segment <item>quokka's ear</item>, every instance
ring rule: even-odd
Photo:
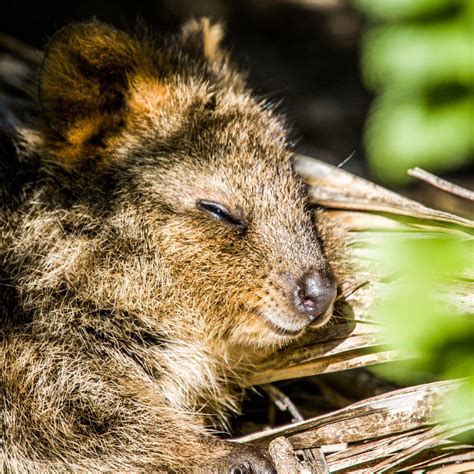
[[[147,74],[151,68],[149,60],[140,44],[125,33],[105,24],[95,21],[73,24],[62,29],[53,36],[47,48],[39,79],[39,99],[44,118],[56,137],[67,143],[71,160],[87,145],[100,143],[105,133],[110,133],[120,127],[126,107],[126,100],[130,75]]]
[[[189,52],[210,62],[217,60],[221,57],[222,51],[220,48],[220,43],[223,37],[223,28],[219,23],[212,24],[209,18],[202,18],[198,20],[190,20],[183,25],[181,32],[181,40],[183,45]]]

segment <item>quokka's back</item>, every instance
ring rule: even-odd
[[[266,451],[225,442],[207,433],[207,427],[224,422],[227,412],[237,409],[239,382],[257,358],[292,341],[308,327],[324,325],[330,317],[336,284],[326,262],[306,199],[305,188],[293,170],[285,123],[265,102],[254,97],[220,45],[222,29],[205,19],[186,23],[179,34],[163,41],[140,39],[98,22],[75,23],[59,31],[50,41],[38,76],[40,115],[36,123],[20,127],[6,139],[1,155],[3,204],[1,208],[2,242],[0,250],[2,296],[4,439],[1,456],[4,467],[15,472],[183,470],[199,469],[223,472],[274,472],[272,463]]]

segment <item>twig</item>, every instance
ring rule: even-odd
[[[309,464],[312,473],[329,473],[329,470],[323,450],[320,448],[309,448],[301,450],[305,458],[305,462]]]
[[[304,465],[307,463],[301,463],[297,460],[292,447],[288,440],[284,437],[278,437],[269,444],[268,450],[276,466],[278,474],[285,474],[289,473],[300,474],[311,474],[311,472],[318,474],[325,474],[327,470],[311,470]]]
[[[471,201],[474,201],[474,192],[436,176],[420,168],[417,167],[410,169],[406,172],[411,176],[417,178],[437,188],[447,192],[454,195],[464,198]]]
[[[288,410],[292,416],[294,421],[302,421],[305,419],[291,400],[291,399],[275,386],[272,384],[265,384],[260,387],[265,391],[275,404],[282,412]]]
[[[351,154],[340,163],[337,166],[337,168],[341,168],[351,160],[355,155],[355,149]]]

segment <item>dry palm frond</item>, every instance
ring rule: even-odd
[[[416,239],[448,235],[468,243],[474,232],[474,222],[459,216],[429,208],[330,165],[302,156],[297,163],[297,169],[308,183],[310,198],[324,216],[324,233],[337,232],[327,240],[344,243],[337,251],[342,262],[351,262],[341,270],[345,276],[335,310],[334,324],[305,337],[264,361],[248,379],[248,385],[261,384],[366,366],[409,356],[386,348],[384,336],[374,310],[377,301],[389,293],[391,284],[397,277],[378,265],[373,243],[395,238]],[[277,464],[282,462],[276,451],[283,453],[289,448],[282,441],[270,441],[284,436],[295,450],[303,450],[307,461],[301,465],[301,472],[391,472],[401,470],[428,469],[438,472],[466,472],[474,470],[474,447],[461,445],[450,440],[453,435],[474,429],[474,419],[467,419],[456,425],[436,424],[434,416],[445,403],[447,394],[460,382],[446,381],[411,387],[370,398],[328,414],[242,437],[238,441],[267,445],[271,442],[271,451]],[[472,311],[472,274],[457,275],[441,290],[443,299],[454,305],[453,318]],[[316,452],[324,461],[317,466],[308,460],[308,452]],[[449,192],[449,183],[436,181],[430,174],[429,182]],[[456,186],[456,194],[469,199],[472,193]],[[285,463],[278,466],[283,473]]]

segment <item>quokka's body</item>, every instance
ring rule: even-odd
[[[187,471],[195,469],[224,472],[273,472],[273,464],[265,451],[224,442],[206,432],[206,427],[221,423],[229,411],[237,408],[240,381],[256,359],[288,343],[310,324],[324,325],[330,314],[336,288],[315,231],[301,181],[293,172],[285,124],[263,101],[256,100],[219,46],[221,28],[205,20],[188,22],[177,37],[162,42],[139,39],[97,22],[73,24],[55,35],[48,46],[39,75],[40,116],[35,124],[2,133],[0,153],[0,269],[2,333],[1,347],[3,423],[2,467],[6,472]]]

